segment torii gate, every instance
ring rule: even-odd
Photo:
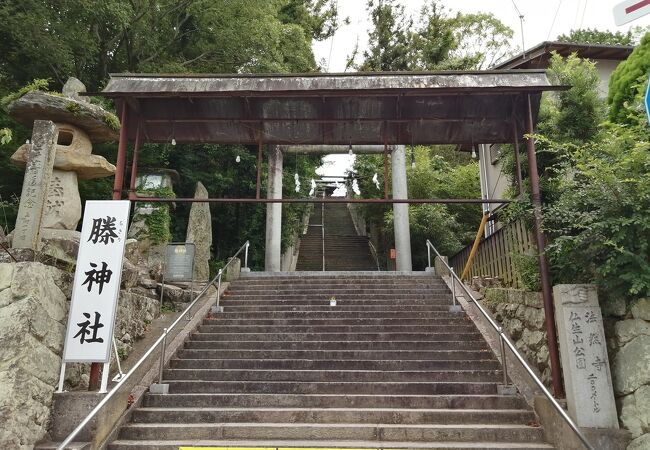
[[[536,70],[507,70],[509,71],[361,73],[340,74],[200,75],[115,74],[101,93],[87,93],[114,99],[121,116],[121,128],[114,188],[114,199],[122,198],[128,142],[135,142],[128,199],[150,202],[163,202],[171,199],[136,197],[135,190],[139,146],[144,142],[205,143],[259,145],[256,198],[213,198],[200,201],[267,203],[266,270],[279,270],[280,252],[281,204],[293,202],[341,202],[390,203],[396,206],[423,203],[507,203],[499,199],[406,199],[406,175],[403,182],[393,186],[393,198],[390,198],[387,180],[389,146],[412,145],[457,144],[472,147],[477,144],[514,143],[533,133],[542,91],[561,90],[565,87],[551,85],[544,72]],[[381,145],[383,150],[385,165],[384,197],[377,199],[282,199],[282,145]],[[533,204],[535,208],[535,226],[554,388],[557,393],[561,391],[561,379],[554,323],[552,295],[542,227],[541,203],[534,140],[529,138],[526,142]],[[267,198],[261,198],[260,170],[264,144],[269,144],[269,186]],[[398,150],[393,152],[393,174],[403,166]],[[176,198],[174,202],[191,202],[196,200]],[[403,263],[405,258],[404,245],[400,245]]]

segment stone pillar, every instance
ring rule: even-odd
[[[265,257],[265,271],[270,272],[276,272],[281,271],[281,235],[282,203],[267,203],[266,230]],[[280,146],[273,145],[269,147],[268,176],[267,198],[272,199],[282,199],[283,154]]]
[[[194,262],[194,279],[200,281],[208,281],[210,275],[209,271],[210,249],[212,242],[212,228],[210,206],[208,202],[195,202],[191,205],[186,237],[186,242],[194,243],[196,250]],[[209,195],[207,190],[201,182],[197,182],[194,199],[208,199]]]
[[[409,213],[409,205],[405,203],[393,205],[396,258],[396,271],[412,271]],[[391,161],[392,177],[392,187],[393,199],[408,199],[406,167],[405,146],[399,145],[393,148]]]
[[[555,305],[555,318],[558,330],[558,337],[569,413],[579,427],[619,429],[618,420],[613,390],[613,386],[604,333],[603,321],[595,285],[556,285],[553,289]]]
[[[58,131],[56,126],[53,122],[45,120],[36,120],[33,127],[32,142],[27,154],[26,169],[12,244],[13,248],[29,248],[33,250],[40,250],[41,227],[46,200],[54,163]]]

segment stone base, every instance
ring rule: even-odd
[[[244,267],[239,270],[243,273],[250,273],[251,271],[251,269],[247,267]]]
[[[458,313],[464,312],[463,311],[462,306],[458,304],[456,305],[450,305],[449,308],[449,312]]]
[[[435,272],[435,267],[426,267],[425,270],[426,273],[431,273],[435,275],[436,271]]]
[[[534,408],[544,429],[544,436],[546,441],[558,448],[569,450],[584,450],[584,446],[576,434],[564,420],[560,414],[546,397],[541,395],[535,397],[534,404]],[[581,428],[582,432],[595,450],[625,450],[630,442],[630,432],[620,429],[607,429]]]
[[[42,245],[41,252],[47,255],[74,265],[76,262],[79,246],[81,233],[74,230],[65,230],[44,228],[41,232]]]
[[[215,305],[211,307],[210,312],[212,314],[216,314],[223,313],[224,311],[224,307],[222,306],[217,306]]]
[[[149,390],[151,394],[160,394],[167,395],[169,392],[169,384],[163,383],[152,383]]]
[[[518,394],[518,391],[515,385],[509,384],[511,385],[504,385],[502,384],[497,386],[497,389],[498,395],[509,396],[513,396]]]
[[[52,421],[50,429],[50,435],[53,441],[62,441],[73,431],[98,403],[102,400],[105,395],[95,392],[58,392],[54,394],[52,410]],[[75,441],[91,441],[97,424],[101,419],[101,414],[93,419],[75,438]]]

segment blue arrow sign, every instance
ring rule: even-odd
[[[648,84],[646,91],[644,102],[649,123],[650,123],[650,78]]]

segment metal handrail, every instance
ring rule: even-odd
[[[247,240],[233,256],[229,258],[228,262],[225,264],[223,268],[219,269],[218,273],[216,277],[218,283],[217,290],[217,297],[215,305],[218,311],[219,306],[221,282],[222,276],[225,270],[244,249],[245,252],[244,268],[248,268],[248,251],[250,244]]]
[[[161,344],[161,364],[159,372],[159,384],[162,380],[162,368],[164,364],[164,359],[167,335],[181,320],[184,316],[188,315],[191,310],[198,301],[216,281],[218,282],[217,299],[217,306],[220,296],[220,287],[223,270],[229,266],[236,256],[240,254],[243,249],[245,249],[245,261],[244,268],[248,268],[248,249],[250,244],[248,240],[237,252],[209,283],[200,291],[196,297],[170,326],[164,329],[161,335],[135,364],[120,380],[114,387],[90,412],[74,430],[57,446],[57,450],[64,450],[73,440],[103,408],[108,402],[156,349]]]
[[[502,363],[505,370],[505,345],[509,348],[519,362],[558,412],[588,450],[595,450],[575,423],[553,396],[532,369],[510,339],[504,332],[502,327],[497,324],[490,316],[452,269],[429,240],[427,238],[426,243],[428,255],[428,266],[431,267],[431,251],[432,249],[440,260],[448,270],[454,284],[454,292],[456,282],[462,287],[468,297],[474,304],[491,325],[498,333],[500,338]],[[504,369],[504,379],[508,376]],[[455,291],[453,294],[455,300]]]
[[[372,242],[372,241],[368,235],[368,242],[371,249],[371,252],[373,256],[377,266],[377,271],[381,271],[380,265],[379,262],[379,255],[376,248]]]

